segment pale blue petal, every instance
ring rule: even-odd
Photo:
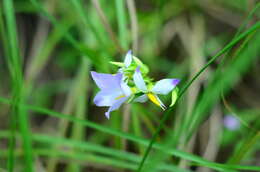
[[[121,83],[121,87],[124,94],[124,95],[129,96],[133,93],[132,92],[130,88],[127,84],[122,81]]]
[[[169,93],[169,92],[173,90],[180,81],[179,79],[163,79],[157,82],[156,83],[152,89],[152,92],[156,94],[161,94],[165,95]]]
[[[114,103],[112,106],[111,105],[107,112],[105,112],[105,116],[109,119],[110,115],[110,112],[118,109],[128,98],[129,97],[124,97],[119,99],[115,102]]]
[[[140,69],[140,67],[137,67],[133,76],[133,79],[135,84],[137,88],[143,92],[146,92],[147,90],[147,88],[142,76]]]
[[[123,75],[122,73],[118,73],[114,75],[111,74],[99,73],[92,71],[91,70],[91,75],[93,79],[97,85],[100,89],[115,89],[120,88],[120,86]]]
[[[147,101],[148,99],[147,95],[145,94],[143,95],[138,97],[133,100],[134,102],[138,102],[143,103]]]
[[[98,106],[111,106],[117,101],[117,97],[119,97],[123,95],[123,92],[120,90],[102,90],[98,92],[94,99],[94,103]]]
[[[125,58],[124,63],[126,67],[129,67],[131,65],[132,59],[132,52],[133,51],[129,50],[126,55]]]

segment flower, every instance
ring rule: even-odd
[[[178,89],[176,86],[180,80],[178,79],[164,79],[160,80],[154,84],[152,78],[148,77],[149,68],[144,64],[143,64],[141,60],[136,57],[132,55],[132,51],[130,49],[126,55],[123,63],[121,62],[110,62],[110,63],[119,67],[117,74],[109,74],[99,73],[92,71],[91,74],[93,79],[97,85],[100,89],[94,99],[94,103],[98,106],[105,106],[109,107],[108,111],[104,114],[108,119],[111,111],[118,109],[124,102],[130,103],[133,102],[144,102],[149,99],[155,104],[159,106],[165,111],[166,107],[159,98],[158,95],[165,95],[172,91],[172,99],[170,107],[174,105],[178,97]]]
[[[166,107],[162,102],[157,95],[165,95],[172,91],[180,81],[179,79],[163,79],[156,82],[154,86],[152,83],[148,83],[148,87],[146,84],[143,78],[142,74],[140,70],[140,67],[137,67],[133,76],[133,80],[137,88],[144,94],[138,97],[133,101],[138,102],[145,102],[149,99],[155,104],[159,106],[164,110],[166,109]]]
[[[226,115],[223,120],[224,125],[227,129],[232,130],[237,130],[240,126],[240,121],[238,119],[231,115]]]
[[[110,74],[99,73],[92,71],[91,70],[91,75],[96,84],[100,89],[100,90],[97,94],[94,99],[94,103],[98,106],[105,106],[109,107],[108,111],[106,113],[105,111],[105,115],[109,120],[110,114],[110,112],[118,109],[129,97],[132,93],[130,88],[123,80],[123,75],[122,73],[118,73],[114,75]]]

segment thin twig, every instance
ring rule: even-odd
[[[130,104],[127,104],[124,106],[123,117],[122,127],[124,132],[127,132],[129,128],[130,114]],[[128,140],[124,139],[122,141],[123,148],[126,150],[127,146],[127,141]]]
[[[219,133],[221,133],[222,126],[221,123],[222,119],[221,118],[221,109],[219,105],[217,105],[213,110],[212,114],[207,122],[208,123],[209,137],[206,146],[202,146],[202,149],[205,150],[203,154],[203,158],[208,159],[206,160],[214,161],[216,158],[219,148],[218,137],[215,136],[219,136]],[[200,167],[195,171],[202,172],[212,172],[213,170],[206,167]],[[203,131],[208,131],[203,128],[202,128],[199,134],[200,134],[200,138],[203,139],[205,135],[205,132]],[[205,147],[207,148],[204,148]]]
[[[258,22],[255,24],[246,31],[242,33],[237,37],[231,41],[222,49],[214,56],[210,59],[204,67],[197,73],[195,75],[181,90],[178,98],[177,101],[183,96],[186,91],[197,78],[212,64],[215,60],[226,52],[241,40],[256,30],[260,28],[260,22]],[[170,113],[173,109],[174,108],[169,108],[165,113],[165,114],[162,118],[159,125],[156,130],[152,137],[143,157],[140,163],[139,164],[137,171],[141,171],[144,164],[153,145],[160,132],[164,125],[164,124],[169,117],[171,113]]]
[[[101,21],[109,35],[112,40],[115,44],[115,45],[118,49],[121,52],[119,53],[124,53],[124,51],[120,45],[120,44],[113,31],[112,28],[109,23],[108,20],[105,15],[100,5],[99,0],[92,0],[92,2],[101,20]]]
[[[179,22],[183,23],[181,25],[177,24],[176,23],[177,30],[179,34],[184,45],[185,50],[186,50],[189,55],[190,59],[190,74],[195,73],[193,72],[198,72],[205,64],[204,55],[203,57],[202,47],[204,44],[204,32],[205,34],[204,27],[204,21],[202,17],[200,16],[195,16],[191,18],[192,22],[192,26],[189,29],[188,24],[185,17]],[[198,98],[200,88],[204,80],[203,78],[199,78],[198,80],[194,82],[194,83],[187,92],[187,114],[185,117],[185,123],[187,124],[190,119],[192,119],[192,111],[194,108],[195,103],[196,105],[197,96]],[[196,138],[196,133],[189,142],[186,148],[184,148],[186,152],[192,152],[194,147],[194,145]],[[187,165],[187,161],[185,160],[181,160],[180,165],[184,169]],[[181,139],[181,140],[185,140],[185,135],[184,133],[182,138]],[[184,143],[180,145],[183,149],[183,145],[186,146]],[[192,76],[190,75],[190,79],[192,79]]]
[[[134,53],[137,54],[138,48],[138,24],[136,12],[136,8],[135,5],[134,0],[127,0],[127,5],[130,16],[131,25],[132,39],[133,43],[132,48]]]
[[[42,49],[43,45],[47,38],[49,29],[49,23],[44,20],[43,21],[40,17],[39,19],[39,23],[38,21],[36,33],[32,43],[32,46],[29,53],[28,58],[28,63],[26,68],[25,75],[26,80],[34,80],[34,78],[38,76],[38,72],[37,71],[42,71],[39,69],[36,71],[33,71],[33,69],[32,65],[34,64],[35,58],[41,49]],[[32,75],[33,72],[33,77]]]
[[[127,0],[127,5],[130,16],[131,23],[132,41],[133,41],[132,48],[134,53],[137,54],[138,44],[138,27],[136,13],[135,5],[133,0]],[[126,132],[128,131],[130,118],[130,106],[128,103],[125,107],[124,105],[123,116],[123,131]],[[122,141],[123,148],[126,150],[127,148],[127,142],[124,138]]]

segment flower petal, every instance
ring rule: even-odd
[[[116,102],[118,97],[119,97],[124,94],[123,93],[121,90],[102,90],[98,92],[94,99],[94,103],[98,106],[111,106]]]
[[[109,120],[110,116],[110,112],[118,109],[128,98],[129,97],[123,97],[119,99],[115,102],[114,103],[112,106],[111,105],[107,112],[105,112],[105,115]]]
[[[100,89],[113,89],[120,88],[120,86],[123,75],[122,73],[118,73],[114,75],[110,74],[100,73],[94,72],[96,71],[91,71],[91,75],[93,79],[97,85]]]
[[[147,88],[142,76],[139,65],[136,69],[134,74],[133,77],[134,82],[137,88],[141,90],[142,92],[146,92],[147,90]]]
[[[143,95],[138,97],[133,100],[134,102],[138,102],[143,103],[147,101],[148,99],[147,95],[145,94]]]
[[[131,65],[132,59],[132,52],[133,51],[129,50],[126,55],[125,58],[124,63],[125,67],[129,67]]]
[[[129,86],[124,82],[123,81],[122,79],[121,86],[123,92],[126,96],[130,96],[132,93],[132,92]]]
[[[166,107],[159,98],[158,96],[152,93],[148,93],[147,95],[150,100],[155,104],[159,106],[164,110],[166,109]]]
[[[169,93],[169,92],[173,90],[180,81],[179,79],[163,79],[159,81],[154,85],[153,89],[152,87],[152,92],[156,94],[161,94],[165,95]]]

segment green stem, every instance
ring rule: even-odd
[[[33,165],[32,167],[33,162],[32,147],[31,139],[30,135],[31,135],[28,122],[28,118],[26,110],[19,105],[23,103],[23,82],[22,65],[20,56],[18,43],[15,18],[15,14],[12,0],[3,0],[3,8],[5,16],[7,29],[8,47],[10,52],[7,61],[9,64],[9,69],[11,74],[12,80],[12,111],[13,109],[12,117],[9,119],[19,121],[19,128],[23,139],[22,141],[23,147],[25,154],[25,166],[24,170],[29,172],[33,171]],[[14,165],[12,156],[8,161],[8,165],[9,171],[13,171],[13,165]],[[14,133],[15,127],[15,121],[11,123],[11,127]],[[10,157],[13,152],[10,150]],[[10,145],[11,148],[16,145]],[[10,144],[14,144],[12,140]]]
[[[125,5],[125,0],[115,0],[116,6],[117,17],[119,32],[119,37],[120,43],[122,47],[122,48],[126,49],[127,47],[127,42],[126,37],[127,33],[125,32],[127,31],[126,26],[126,17],[125,10],[126,12]]]
[[[260,27],[260,22],[258,22],[255,24],[246,31],[238,36],[236,37],[238,38],[234,39],[227,45],[214,56],[213,56],[203,68],[188,82],[180,92],[179,99],[178,97],[177,102],[183,95],[186,91],[191,85],[201,74],[201,73],[205,71],[208,66],[212,64],[216,59],[227,51],[231,48],[242,39]],[[148,147],[147,148],[144,155],[142,160],[139,165],[137,171],[141,171],[145,161],[146,160],[151,149],[155,141],[164,125],[164,124],[170,115],[170,111],[171,112],[173,108],[169,108],[161,120],[159,125],[157,129],[153,135]]]
[[[47,114],[53,117],[60,118],[62,118],[71,121],[69,122],[77,123],[84,126],[89,127],[95,130],[120,137],[127,139],[130,141],[135,142],[141,145],[147,146],[151,143],[148,140],[123,132],[109,128],[103,126],[92,122],[91,121],[83,120],[76,118],[71,115],[61,113],[44,108],[37,106],[30,105],[24,104],[20,104],[20,106],[28,110],[31,110],[39,113],[35,113],[35,115],[45,115]],[[233,165],[223,164],[212,162],[204,159],[198,156],[178,150],[171,147],[167,147],[167,146],[156,143],[151,146],[152,147],[163,152],[174,156],[188,160],[200,165],[214,169],[220,169],[218,168],[227,169],[234,169],[241,170],[239,169],[248,170],[260,170],[260,167],[256,166],[237,165]],[[1,97],[0,98],[0,102],[4,104],[8,104],[12,105],[14,103],[8,99]]]

